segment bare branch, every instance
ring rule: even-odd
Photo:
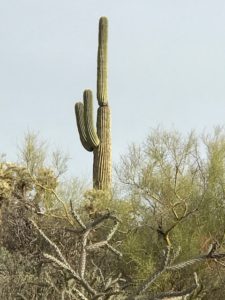
[[[30,220],[33,225],[39,232],[44,239],[54,248],[56,252],[59,256],[65,265],[69,265],[68,264],[66,260],[61,251],[55,243],[49,239],[46,235],[31,218]]]
[[[81,227],[81,228],[85,230],[86,228],[85,224],[84,224],[79,215],[75,210],[73,206],[72,200],[70,200],[71,213],[75,221],[77,221],[77,222]]]

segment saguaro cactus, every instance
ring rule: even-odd
[[[89,151],[93,152],[93,187],[96,189],[105,190],[111,188],[111,179],[112,175],[111,166],[111,130],[110,109],[108,103],[107,80],[107,50],[108,28],[108,21],[106,17],[101,17],[99,23],[98,51],[97,70],[97,98],[99,107],[97,113],[97,131],[94,125],[93,116],[93,103],[91,90],[85,90],[83,94],[83,102],[76,103],[75,108],[76,120],[81,142],[84,148]]]

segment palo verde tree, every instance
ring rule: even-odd
[[[106,17],[101,17],[99,23],[99,32],[98,55],[97,78],[97,98],[99,106],[97,114],[97,131],[94,125],[93,118],[93,103],[91,90],[85,90],[83,94],[83,103],[81,102],[76,103],[75,108],[76,120],[81,142],[84,148],[88,151],[93,152],[93,188],[100,190],[108,190],[111,186],[111,179],[112,175],[111,166],[111,136],[110,113],[110,109],[108,104],[107,81],[107,51],[108,21]]]

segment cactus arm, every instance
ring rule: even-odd
[[[93,148],[96,148],[99,144],[100,142],[94,125],[93,116],[93,99],[91,90],[85,90],[83,94],[84,112],[84,121],[86,136],[88,144]]]
[[[108,30],[108,21],[106,17],[101,17],[99,23],[99,30],[98,45],[98,49],[97,70],[97,97],[99,105],[99,106],[103,106],[108,104],[108,100],[107,83],[108,80],[107,75],[107,50]]]
[[[83,103],[79,102],[75,104],[75,111],[77,126],[81,142],[83,146],[87,151],[92,152],[93,150],[93,149],[90,145],[87,140],[86,131],[85,133],[84,115],[84,107]]]

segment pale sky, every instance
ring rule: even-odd
[[[200,131],[205,128],[209,130],[216,125],[224,125],[225,121],[225,0],[110,0],[0,0],[0,132],[1,136],[0,153],[5,152],[9,161],[17,159],[18,148],[27,130],[39,131],[42,138],[48,141],[52,148],[56,147],[70,154],[69,172],[74,176],[90,176],[92,168],[92,154],[85,151],[80,143],[74,116],[74,103],[80,100],[84,89],[89,88],[96,94],[96,65],[98,20],[100,16],[107,16],[109,20],[109,99],[112,111],[113,161],[118,162],[120,155],[125,153],[129,143],[134,142],[141,143],[152,128],[160,124],[167,129],[173,127],[185,133],[193,129]]]

